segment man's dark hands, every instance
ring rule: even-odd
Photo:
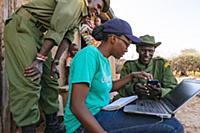
[[[160,99],[162,94],[161,90],[161,86],[159,82],[157,85],[148,84],[147,87],[150,93],[149,97],[154,99],[157,98],[155,99]]]
[[[43,62],[38,60],[34,60],[30,66],[26,68],[25,68],[24,72],[24,76],[27,77],[31,77],[31,80],[34,81],[40,78],[43,72]]]
[[[135,92],[139,97],[148,96],[150,95],[148,88],[143,84],[141,83],[136,83],[134,87],[135,91]]]
[[[76,53],[77,53],[79,49],[78,50],[78,45],[74,43],[70,44],[68,51],[69,52],[71,57],[74,57]]]
[[[57,75],[59,79],[59,72],[57,68],[57,66],[59,62],[59,60],[53,60],[51,64],[51,68],[50,75],[52,80],[55,76],[56,75]]]
[[[134,87],[135,91],[136,94],[140,97],[146,97],[154,99],[159,99],[161,96],[161,86],[160,84],[154,85],[148,84],[148,85],[140,83],[136,83]]]

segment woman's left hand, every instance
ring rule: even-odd
[[[152,80],[153,78],[152,74],[142,71],[137,71],[139,72],[132,72],[131,75],[132,73],[132,78],[138,78],[143,79]]]

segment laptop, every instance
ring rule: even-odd
[[[175,88],[162,98],[159,100],[153,100],[145,99],[141,100],[139,99],[137,100],[133,103],[124,107],[123,111],[129,113],[143,114],[152,115],[158,116],[162,118],[170,118],[185,104],[200,92],[200,80],[192,80],[186,79],[188,80],[184,80],[180,83]]]

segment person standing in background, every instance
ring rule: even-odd
[[[54,68],[64,50],[74,45],[70,45],[73,40],[74,32],[75,28],[79,25],[82,19],[86,16],[94,16],[99,15],[101,11],[105,12],[109,9],[110,1],[108,0],[64,0],[34,0],[22,6],[17,10],[16,10],[12,16],[6,20],[4,36],[5,46],[5,55],[6,69],[9,85],[9,94],[10,108],[13,118],[17,125],[22,128],[23,133],[36,133],[36,126],[40,118],[39,105],[45,114],[46,124],[45,133],[58,133],[65,132],[63,126],[59,123],[57,118],[58,104],[58,87],[57,76],[54,72]],[[51,52],[52,47],[58,45],[58,49],[54,59],[51,56]]]

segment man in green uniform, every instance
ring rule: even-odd
[[[6,69],[9,85],[10,110],[11,110],[13,118],[17,125],[22,128],[22,133],[35,133],[36,125],[40,118],[39,105],[45,114],[46,124],[45,132],[51,133],[64,132],[62,127],[58,122],[56,114],[58,110],[58,83],[57,81],[58,77],[51,72],[54,70],[51,66],[55,66],[63,51],[69,46],[73,40],[74,32],[75,28],[78,27],[82,19],[87,16],[94,16],[99,15],[101,11],[106,12],[109,8],[110,3],[109,0],[58,0],[34,0],[20,7],[6,22],[4,38],[5,42],[5,51]],[[54,60],[52,59],[50,51],[54,45],[58,45],[58,49]]]
[[[154,37],[149,35],[145,35],[140,37],[142,41],[140,45],[136,45],[136,50],[139,55],[139,57],[137,60],[133,60],[125,62],[125,63],[120,74],[121,78],[131,73],[131,72],[140,71],[144,71],[149,73],[152,74],[152,84],[147,82],[148,81],[144,80],[135,79],[130,82],[119,91],[119,94],[113,99],[117,99],[121,97],[124,97],[132,95],[137,95],[141,98],[160,98],[160,97],[165,95],[170,91],[177,85],[177,81],[172,72],[172,70],[170,67],[169,62],[160,57],[157,57],[153,58],[154,52],[157,46],[161,45],[161,41],[156,43]],[[154,80],[158,80],[158,85],[157,82],[157,81]]]

